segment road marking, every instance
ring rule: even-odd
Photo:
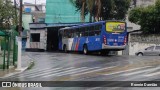
[[[52,68],[54,69],[51,68],[46,70],[42,71],[44,70],[40,71],[38,70],[37,72],[33,72],[25,73],[21,73],[17,75],[18,74],[10,76],[11,77],[18,77],[16,76],[20,77],[31,76],[32,75],[39,74],[51,71],[61,69],[63,68]]]
[[[29,74],[39,72],[45,71],[53,69],[62,69],[62,67],[58,68],[50,67],[51,68],[39,69],[32,71],[28,71],[27,74]]]
[[[112,66],[110,67],[109,67],[98,69],[87,72],[76,74],[70,76],[77,76],[90,73],[103,70],[116,67],[118,66]]]
[[[154,71],[158,69],[160,69],[160,67],[156,67],[158,68],[150,68],[146,70],[143,70],[130,73],[122,74],[122,75],[126,76],[133,75],[145,72],[149,72]]]
[[[127,70],[117,72],[106,74],[103,75],[111,75],[121,73],[131,71],[137,70],[145,68],[151,67],[153,66],[147,66],[145,67],[135,68]]]
[[[86,68],[87,67],[80,67],[82,68],[77,68],[66,71],[57,73],[52,74],[44,76],[41,77],[46,77],[55,76],[67,73],[67,72],[70,73],[71,73],[77,70],[82,70]]]
[[[65,70],[71,71],[72,70],[76,70],[74,68],[76,67],[70,67],[68,68],[59,70],[52,72],[42,74],[36,75],[30,77],[28,78],[32,78],[40,76],[45,77],[43,76],[47,77],[53,75],[53,73],[58,73],[56,74],[61,73],[63,72],[58,72],[64,70],[65,73],[67,71]],[[86,68],[87,67],[83,67],[79,68],[76,68],[77,70],[82,68]]]
[[[96,67],[92,68],[88,68],[76,71],[71,72],[58,75],[56,76],[62,76],[70,74],[80,73],[81,72],[85,72],[89,70],[94,70],[92,69],[101,68],[99,67]]]
[[[145,75],[144,76],[148,77],[158,75],[160,74],[160,72],[157,72],[153,73]]]
[[[26,78],[32,77],[36,77],[46,75],[56,72],[57,72],[70,69],[75,68],[73,67],[68,67],[70,68],[58,69],[54,71],[54,69],[51,70],[54,72],[44,72],[46,73],[36,74],[36,73],[31,76],[32,75],[27,75],[28,77]],[[23,77],[24,77],[24,76],[23,75]]]

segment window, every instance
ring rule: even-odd
[[[80,37],[80,29],[78,27],[76,30],[76,37]]]
[[[102,26],[100,25],[96,25],[95,28],[95,36],[96,36],[100,35]]]
[[[91,26],[89,29],[89,36],[94,36],[95,35],[94,30],[95,29],[94,26]]]
[[[74,36],[74,31],[76,31],[72,29],[70,33],[71,34],[71,38],[75,37]]]
[[[155,50],[160,50],[160,46],[156,46]]]
[[[71,38],[72,37],[72,33],[71,30],[67,30],[67,38]]]
[[[84,27],[80,27],[82,28],[79,28],[80,33],[80,37],[86,36],[87,35],[86,32],[86,28]]]
[[[145,49],[146,50],[153,50],[154,48],[154,46],[152,46]]]
[[[85,29],[84,34],[84,36],[88,36],[89,32],[90,27],[89,29],[89,27],[85,27],[84,31]]]
[[[40,42],[40,33],[32,33],[31,36],[31,42]]]
[[[45,23],[45,18],[38,18],[38,22],[41,23]]]
[[[59,37],[62,38],[63,34],[63,30],[62,29],[59,33]]]
[[[67,30],[64,30],[63,37],[63,38],[67,38]]]

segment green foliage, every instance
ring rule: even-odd
[[[132,9],[129,13],[129,20],[134,23],[139,24],[141,26],[141,30],[145,33],[151,33],[156,34],[160,33],[160,25],[159,27],[160,23],[160,0],[157,0],[156,4],[154,5],[153,5],[146,7],[141,7]]]
[[[2,29],[6,29],[10,28],[12,24],[13,24],[15,20],[14,21],[15,17],[15,10],[13,5],[12,4],[11,0],[0,0],[0,28]]]
[[[139,20],[141,16],[141,14],[143,10],[143,8],[134,8],[136,9],[132,9],[129,13],[129,20],[134,23],[139,24]]]
[[[131,0],[70,0],[70,1],[77,9],[76,11],[82,12],[83,9],[84,9],[84,14],[83,14],[84,16],[88,14],[89,12],[90,16],[90,22],[91,20],[92,22],[91,17],[94,17],[94,19],[97,18],[99,18],[99,20],[106,20],[110,19],[123,20],[125,19],[125,16],[127,12],[130,5]],[[82,9],[82,3],[85,2],[85,7]]]
[[[112,14],[113,16],[113,18],[117,19],[115,20],[125,19],[125,16],[127,12],[130,5],[131,0],[113,0],[114,2],[113,7],[114,5],[114,10],[112,11],[116,12]]]

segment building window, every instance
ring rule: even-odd
[[[31,42],[40,42],[40,33],[33,33],[35,34],[31,34]]]
[[[38,22],[41,23],[45,23],[45,18],[38,18]]]

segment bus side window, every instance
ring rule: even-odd
[[[66,29],[68,30],[64,30],[66,31],[65,36],[65,38],[70,38],[70,30]]]
[[[94,26],[91,26],[89,30],[89,36],[94,36]]]
[[[74,30],[73,35],[73,37],[76,37],[76,30]]]
[[[85,27],[84,30],[84,36],[88,36],[89,32],[90,27],[89,29],[89,27]]]
[[[74,30],[71,30],[71,38],[75,37],[74,36]]]
[[[96,36],[100,35],[101,29],[101,25],[97,25],[96,27],[95,25],[95,36]]]
[[[80,38],[81,37],[85,36],[85,29],[86,28],[82,27],[79,29],[80,34]]]
[[[64,38],[66,38],[66,30],[64,30],[63,37]]]
[[[85,28],[83,28],[85,27],[81,28],[81,31],[82,37],[85,36]]]
[[[76,37],[79,37],[80,35],[79,27],[78,29],[77,27],[76,33]]]
[[[68,35],[67,33],[68,38],[71,38],[72,36],[72,30],[68,30]]]
[[[74,36],[73,34],[74,37],[79,37],[79,32],[77,27],[74,32]]]
[[[63,34],[63,33],[62,29],[60,32],[59,30],[59,37],[62,38]]]

